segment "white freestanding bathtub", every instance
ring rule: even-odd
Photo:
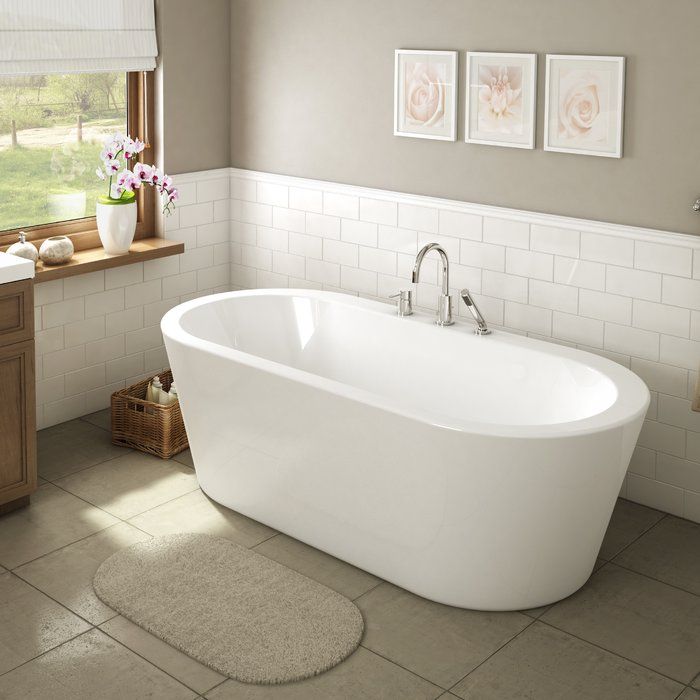
[[[216,501],[424,597],[450,605],[485,610],[523,609],[551,603],[576,591],[590,576],[649,402],[648,389],[633,373],[609,360],[573,349],[502,332],[476,337],[469,323],[437,328],[427,314],[398,318],[390,305],[334,293],[284,289],[224,293],[187,302],[169,311],[161,321],[167,350],[177,383],[197,475],[202,489]]]

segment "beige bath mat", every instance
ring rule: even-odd
[[[202,534],[180,534],[160,537],[125,548],[107,559],[94,575],[93,586],[99,598],[124,616],[163,640],[218,672],[247,683],[270,684],[288,682],[310,677],[329,669],[350,655],[359,644],[363,631],[363,620],[360,612],[350,600],[326,587],[263,556],[224,539]]]

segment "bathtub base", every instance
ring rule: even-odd
[[[213,413],[196,399],[206,393],[206,374],[224,378],[228,375],[212,361],[200,370],[178,373],[193,458],[201,488],[216,502],[430,600],[454,606],[482,610],[522,610],[550,604],[577,591],[590,576],[626,470],[639,426],[634,425],[563,440],[522,440],[470,435],[413,422],[394,414],[265,375],[235,379],[224,394],[239,397]],[[179,364],[176,352],[171,359],[176,372]],[[256,387],[244,397],[244,386]]]

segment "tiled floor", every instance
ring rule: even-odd
[[[568,599],[548,608],[512,613],[483,613],[447,607],[420,598],[210,501],[198,488],[189,453],[167,462],[110,445],[105,412],[41,431],[39,441],[41,485],[30,507],[0,518],[0,698],[43,699],[208,698],[212,700],[339,700],[466,698],[497,700],[520,698],[555,699],[700,700],[700,526],[626,501],[619,501],[601,551],[598,566],[586,587]],[[355,600],[365,618],[366,630],[360,650],[330,672],[300,683],[274,687],[248,686],[223,677],[151,636],[101,603],[92,592],[91,578],[99,563],[117,549],[155,535],[178,531],[208,532],[234,540],[303,573]]]

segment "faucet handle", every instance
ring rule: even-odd
[[[401,290],[395,294],[389,296],[389,298],[397,298],[397,314],[402,317],[412,315],[413,313],[413,290]]]

